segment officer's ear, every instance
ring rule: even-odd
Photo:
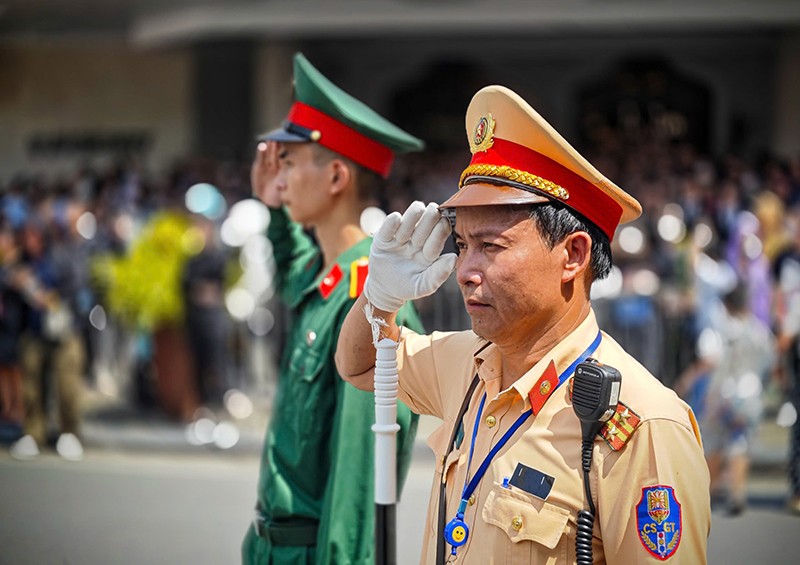
[[[578,279],[581,275],[589,270],[590,265],[592,240],[588,233],[581,231],[577,231],[567,236],[563,242],[564,250],[564,261],[562,273],[562,283],[568,283]]]
[[[351,167],[348,166],[346,162],[341,159],[335,159],[331,161],[329,170],[330,180],[331,194],[337,194],[342,192],[350,183],[353,175]]]

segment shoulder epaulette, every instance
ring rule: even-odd
[[[620,401],[616,411],[609,420],[604,423],[600,430],[600,434],[613,451],[619,451],[625,445],[641,422],[641,418],[627,406]]]
[[[352,262],[350,266],[350,281],[349,294],[350,298],[357,298],[362,293],[368,272],[368,257],[362,257]]]

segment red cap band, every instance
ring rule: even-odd
[[[348,158],[385,178],[388,177],[393,161],[394,155],[391,149],[366,136],[315,108],[301,102],[295,102],[291,108],[287,118],[289,122],[307,129],[320,131],[321,136],[317,142],[321,145],[343,156]]]
[[[552,199],[562,202],[580,213],[600,228],[611,240],[622,215],[622,207],[596,185],[546,156],[522,145],[495,137],[492,145],[487,151],[478,151],[473,155],[470,165],[506,166],[535,175],[560,186],[568,191],[570,197],[565,200],[549,195]]]

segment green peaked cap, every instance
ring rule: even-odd
[[[396,153],[405,153],[423,150],[424,142],[396,126],[363,103],[339,88],[314,67],[302,53],[297,53],[294,58],[295,100],[313,107],[368,137],[386,146]]]

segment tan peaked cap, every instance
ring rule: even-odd
[[[638,201],[606,177],[581,155],[539,114],[520,96],[506,87],[495,85],[482,88],[474,96],[468,107],[466,115],[466,131],[473,157],[469,165],[462,174],[458,192],[442,204],[440,208],[456,208],[466,206],[517,204],[558,201],[577,211],[600,228],[611,240],[618,225],[636,219],[641,213],[641,206]]]

